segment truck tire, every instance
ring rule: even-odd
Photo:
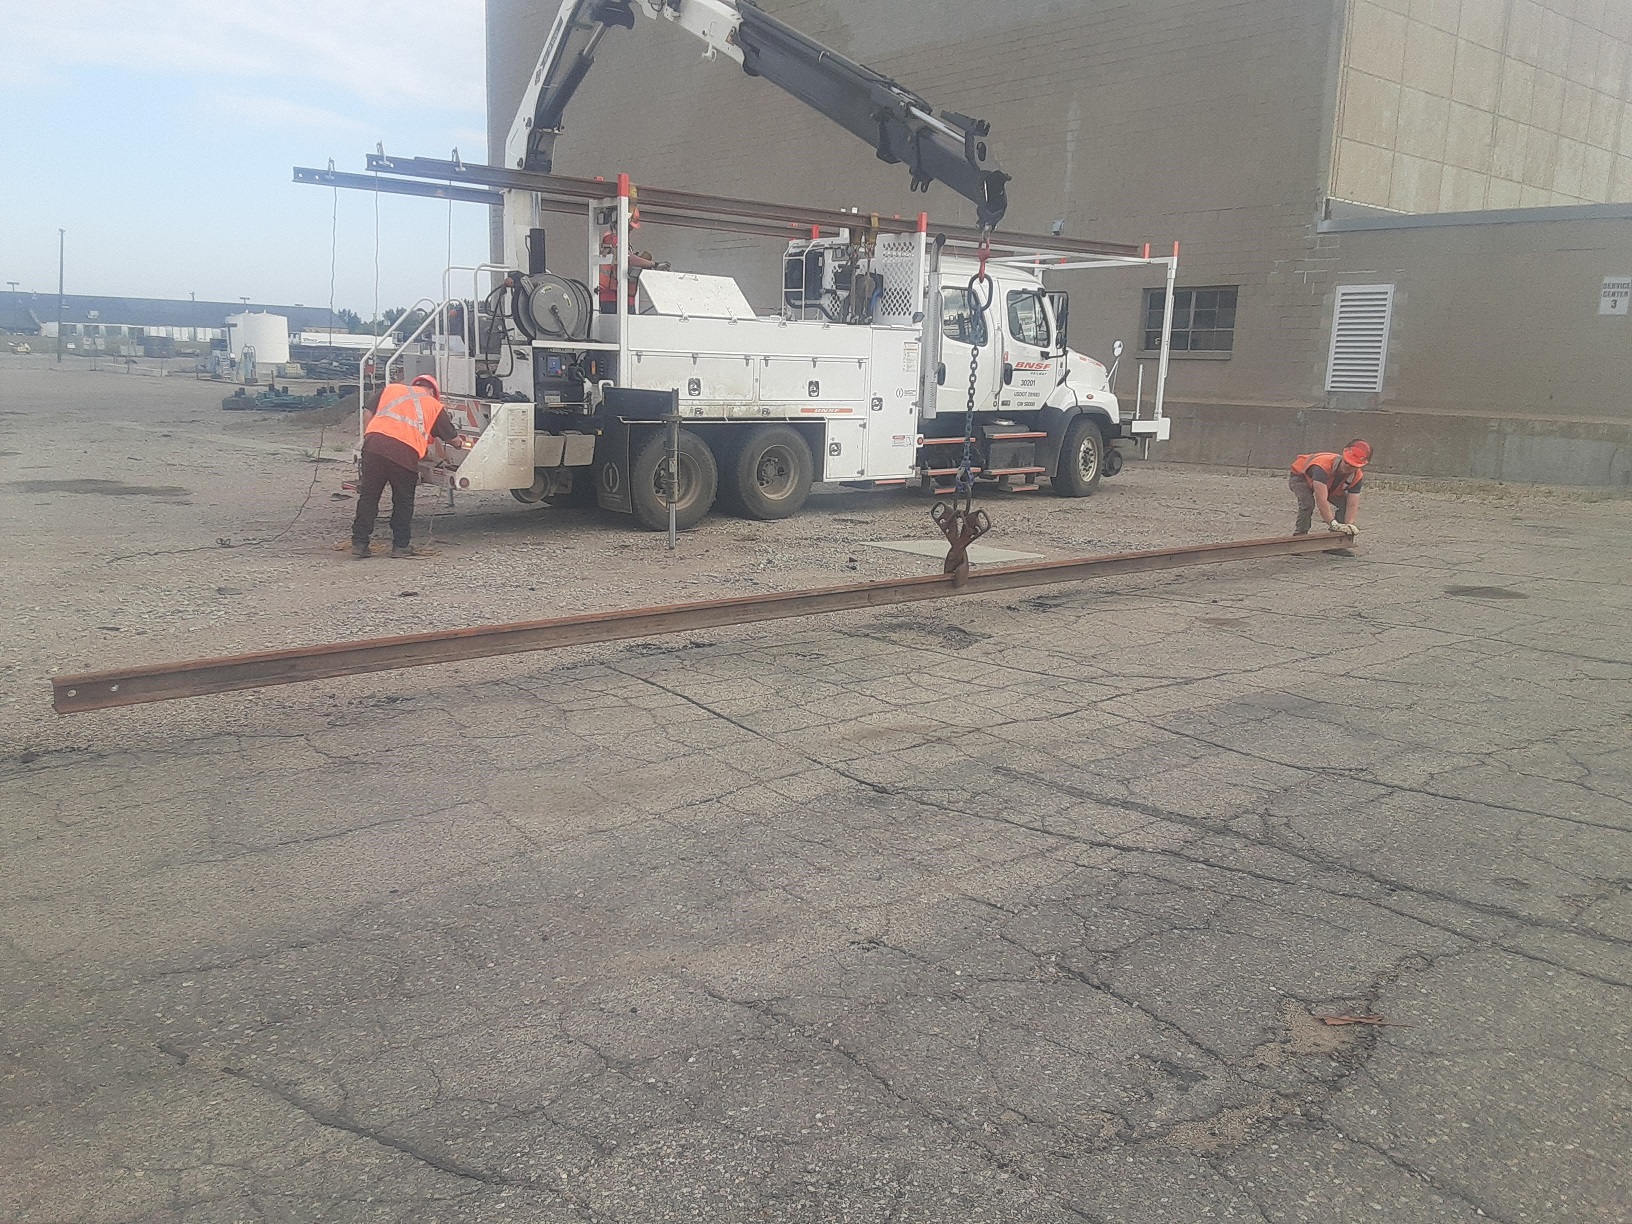
[[[809,495],[813,478],[813,460],[804,438],[794,428],[784,425],[754,427],[742,442],[734,448],[726,462],[727,478],[722,488],[722,499],[733,512],[754,520],[775,520],[789,517],[800,509]]]
[[[1051,478],[1051,487],[1056,495],[1066,497],[1082,497],[1093,493],[1104,474],[1106,443],[1097,421],[1087,415],[1078,415],[1069,422],[1060,451],[1057,474]]]
[[[669,440],[666,428],[648,431],[631,461],[630,488],[633,515],[642,526],[655,531],[668,530],[669,510],[664,491],[669,455]],[[675,520],[679,529],[686,530],[696,525],[708,512],[715,500],[718,486],[718,471],[714,456],[705,442],[695,433],[681,429],[678,441],[678,498]]]
[[[512,497],[521,504],[532,506],[545,504],[550,486],[549,474],[544,469],[535,469],[535,477],[532,485],[527,488],[515,488],[510,490]]]

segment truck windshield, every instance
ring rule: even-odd
[[[960,343],[978,347],[987,344],[987,331],[983,315],[976,310],[967,288],[942,288],[942,329],[944,338]]]

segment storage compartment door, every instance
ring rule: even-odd
[[[867,452],[868,422],[863,419],[841,419],[827,420],[825,433],[822,480],[831,482],[860,479],[867,476]]]
[[[874,333],[869,410],[866,416],[867,478],[878,479],[911,476],[916,464],[920,388],[920,341],[918,331],[877,329]]]

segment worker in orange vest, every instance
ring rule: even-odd
[[[1347,444],[1341,452],[1322,452],[1299,455],[1291,466],[1288,484],[1299,506],[1294,534],[1307,534],[1317,511],[1330,530],[1354,538],[1358,534],[1355,524],[1365,467],[1372,455],[1372,448],[1367,441],[1356,439]]]
[[[615,284],[617,269],[616,261],[617,237],[615,232],[609,230],[602,235],[600,246],[601,263],[599,269],[597,293],[601,314],[616,314],[617,302]],[[635,314],[639,273],[646,269],[668,270],[669,265],[655,260],[649,252],[639,251],[631,253],[628,260],[629,274],[627,280],[627,311]]]
[[[433,438],[452,442],[459,434],[441,403],[439,386],[434,375],[419,375],[408,385],[389,383],[378,394],[365,427],[358,484],[358,503],[352,531],[352,555],[360,559],[372,556],[370,542],[384,488],[389,485],[392,492],[391,526],[394,543],[390,554],[394,559],[424,555],[411,545],[411,526],[420,465]]]

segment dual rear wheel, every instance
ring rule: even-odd
[[[676,526],[683,530],[695,526],[719,500],[730,511],[751,519],[772,520],[794,515],[807,499],[814,476],[814,462],[808,445],[798,431],[784,424],[753,427],[738,442],[726,430],[716,435],[720,442],[718,454],[700,434],[681,429],[676,464],[671,459],[668,431],[652,429],[639,444],[631,461],[631,498],[634,517],[651,531],[668,529],[670,472],[674,468]]]

